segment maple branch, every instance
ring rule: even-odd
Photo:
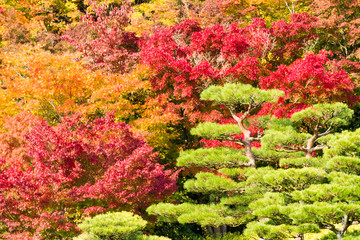
[[[288,9],[291,14],[295,12],[295,6],[294,1],[292,1],[292,5],[291,9],[287,1],[288,0],[285,0],[285,3]]]
[[[26,79],[21,73],[17,72],[16,72],[21,78]]]
[[[181,3],[184,5],[186,14],[188,19],[189,18],[190,18],[189,4],[188,3],[186,0],[182,0]]]

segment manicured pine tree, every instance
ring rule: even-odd
[[[265,135],[261,142],[263,147],[268,148],[273,148],[286,151],[300,151],[305,153],[306,157],[311,157],[314,153],[327,147],[325,143],[321,138],[332,133],[340,126],[347,125],[354,112],[343,103],[339,103],[329,104],[325,103],[323,104],[317,104],[313,106],[296,113],[294,113],[290,119],[276,119],[270,124],[270,128],[265,131]]]
[[[227,107],[237,124],[221,124],[209,122],[199,124],[196,128],[192,129],[191,133],[207,139],[225,140],[230,141],[243,146],[241,150],[223,147],[191,150],[181,152],[176,164],[181,167],[201,167],[207,169],[196,174],[195,179],[191,179],[184,183],[184,188],[190,192],[200,193],[208,197],[209,201],[205,204],[185,203],[176,205],[168,203],[162,203],[152,206],[147,210],[150,214],[157,215],[160,221],[177,221],[181,223],[196,223],[206,228],[209,234],[214,236],[227,233],[227,226],[238,226],[251,220],[252,216],[247,212],[249,211],[248,204],[255,199],[260,197],[257,193],[253,194],[246,193],[245,188],[245,181],[247,177],[247,169],[255,168],[259,159],[255,155],[252,147],[252,143],[260,140],[261,136],[259,132],[255,134],[251,134],[247,120],[258,111],[263,103],[268,102],[275,102],[284,93],[278,90],[262,90],[255,88],[250,85],[242,84],[227,83],[223,86],[211,86],[201,93],[201,100],[208,100]],[[236,134],[243,134],[242,138],[235,137]]]
[[[322,229],[326,229],[331,231],[334,239],[342,239],[351,225],[360,220],[360,189],[358,183],[360,179],[358,175],[360,166],[360,159],[348,157],[337,157],[330,159],[321,159],[313,158],[303,162],[304,158],[297,162],[293,160],[291,166],[300,168],[281,169],[270,172],[263,172],[263,175],[258,175],[259,179],[253,179],[252,185],[256,181],[263,186],[265,181],[269,185],[273,184],[273,191],[265,194],[264,197],[250,204],[250,208],[253,209],[253,214],[258,217],[258,222],[253,222],[248,224],[245,234],[253,236],[256,235],[264,239],[287,239],[293,237],[300,239],[304,239],[304,234],[318,232]],[[293,181],[301,172],[307,174],[307,178],[312,180],[305,184],[301,185],[299,181]],[[279,163],[283,167],[290,166],[289,161],[284,160]],[[279,181],[279,179],[283,179],[287,176],[292,176],[285,181]],[[292,189],[288,187],[290,185],[298,186]],[[319,177],[315,177],[317,173]]]
[[[342,240],[349,226],[360,219],[360,189],[358,185],[359,178],[360,158],[338,156],[344,154],[344,148],[338,147],[347,135],[351,133],[343,132],[344,136],[338,135],[331,136],[330,133],[338,127],[348,124],[353,112],[345,104],[339,103],[333,104],[318,104],[294,114],[289,121],[279,120],[269,130],[265,131],[266,135],[262,140],[263,146],[270,147],[276,147],[280,150],[291,151],[301,151],[306,153],[306,158],[290,159],[284,159],[280,160],[280,166],[285,169],[257,171],[257,176],[247,179],[247,186],[260,187],[267,192],[264,197],[251,203],[250,207],[258,218],[258,222],[248,223],[245,233],[267,239],[285,239],[293,237],[304,239],[304,233],[318,232],[322,229],[327,229],[333,232],[335,238]],[[325,157],[311,158],[313,152],[326,148],[329,144],[331,148],[325,150]]]
[[[86,218],[78,227],[84,232],[80,235],[73,239],[76,240],[95,240],[106,239],[129,240],[170,240],[169,238],[152,235],[146,235],[142,233],[147,224],[147,222],[141,216],[134,214],[130,212],[123,211],[121,212],[116,212],[96,215],[94,218]]]

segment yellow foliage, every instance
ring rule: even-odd
[[[179,21],[180,5],[174,0],[152,0],[148,3],[145,3],[138,5],[133,6],[134,12],[131,17],[131,25],[127,29],[127,30],[135,32],[139,35],[144,32],[150,32],[151,27],[156,26],[169,26],[173,25]]]
[[[130,104],[125,98],[120,98],[124,94],[128,94],[138,89],[144,87],[139,83],[134,83],[133,87],[127,86],[131,84],[128,79],[118,75],[107,75],[100,71],[91,71],[85,67],[86,62],[78,60],[78,55],[68,53],[60,55],[52,54],[35,47],[23,47],[22,50],[9,51],[1,53],[2,65],[0,69],[0,73],[2,77],[2,86],[6,87],[7,95],[7,101],[14,103],[23,110],[28,110],[49,120],[54,121],[60,120],[61,116],[77,112],[86,115],[91,115],[98,109],[103,111],[110,110],[116,110],[120,113],[123,109],[125,114],[130,114],[131,109],[135,107]],[[4,115],[12,115],[11,111],[5,111]],[[9,97],[13,101],[8,101]]]

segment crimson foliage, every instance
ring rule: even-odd
[[[303,109],[309,105],[328,102],[345,102],[352,105],[360,100],[354,93],[355,84],[344,70],[338,69],[334,71],[330,70],[337,64],[329,60],[328,55],[330,53],[321,50],[319,54],[307,54],[304,58],[298,59],[288,66],[282,64],[276,71],[271,73],[269,77],[262,77],[259,84],[264,89],[271,89],[275,88],[285,91],[285,97],[281,99],[279,103],[276,107],[275,115],[279,117],[288,117],[295,112]]]
[[[259,55],[267,51],[268,45],[267,33],[263,33],[259,26],[259,21],[254,21],[254,23],[243,29],[238,27],[234,24],[227,27],[219,25],[202,29],[196,20],[187,20],[181,23],[168,28],[158,28],[148,40],[143,42],[141,54],[142,61],[153,69],[152,76],[150,81],[157,96],[165,97],[169,100],[166,109],[176,113],[182,119],[187,119],[188,122],[194,123],[200,120],[209,120],[218,119],[220,116],[217,111],[212,111],[211,114],[205,112],[210,109],[208,105],[200,100],[199,96],[201,91],[211,84],[221,84],[225,82],[241,82],[255,84],[261,70],[261,65],[258,59]],[[260,24],[264,23],[260,20]]]
[[[23,135],[18,140],[6,141],[0,147],[10,149],[7,145],[13,143],[12,149],[22,148],[22,154],[13,157],[19,159],[7,159],[3,157],[0,163],[0,221],[4,223],[9,233],[2,237],[10,239],[22,238],[37,239],[49,239],[53,237],[67,236],[78,230],[75,222],[84,216],[112,210],[122,209],[141,211],[152,203],[165,198],[175,190],[177,173],[167,170],[156,162],[156,155],[141,137],[133,135],[127,124],[120,122],[115,122],[113,116],[109,116],[97,119],[91,122],[80,122],[80,118],[76,116],[64,118],[62,123],[54,127],[48,125],[45,121],[39,120],[33,124],[27,134]],[[19,138],[15,133],[12,137],[9,128],[6,139]]]
[[[70,40],[75,47],[89,60],[90,67],[94,69],[103,69],[108,71],[124,73],[130,71],[136,65],[138,58],[138,44],[140,39],[132,32],[126,31],[125,29],[129,24],[132,11],[130,2],[125,2],[119,7],[103,4],[99,4],[95,2],[91,2],[90,7],[86,14],[83,18],[83,21],[92,33],[91,39],[85,38],[82,42],[78,42],[68,36],[64,38]]]
[[[203,28],[194,20],[188,20],[168,28],[157,28],[151,37],[141,44],[141,60],[153,69],[151,81],[153,88],[159,96],[167,96],[169,104],[167,108],[178,113],[180,117],[186,117],[191,123],[200,120],[213,120],[219,115],[203,114],[207,104],[199,100],[199,93],[211,84],[223,84],[227,82],[240,82],[258,86],[258,79],[262,76],[266,76],[282,64],[289,64],[295,59],[302,56],[316,36],[317,19],[307,13],[291,14],[289,23],[283,20],[275,22],[268,28],[264,20],[259,18],[253,18],[251,24],[240,28],[236,23],[228,26],[219,25]]]

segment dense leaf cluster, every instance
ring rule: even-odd
[[[359,72],[360,68],[359,15],[359,1],[321,0],[226,0],[124,0],[0,0],[0,239],[69,239],[82,231],[81,239],[163,239],[154,235],[166,235],[170,238],[192,239],[221,236],[225,239],[306,239],[330,232],[325,238],[347,239],[358,235],[350,229],[359,221],[359,128]],[[148,213],[156,215],[161,223],[151,222],[145,227],[143,220],[123,210],[135,212],[155,221]]]

